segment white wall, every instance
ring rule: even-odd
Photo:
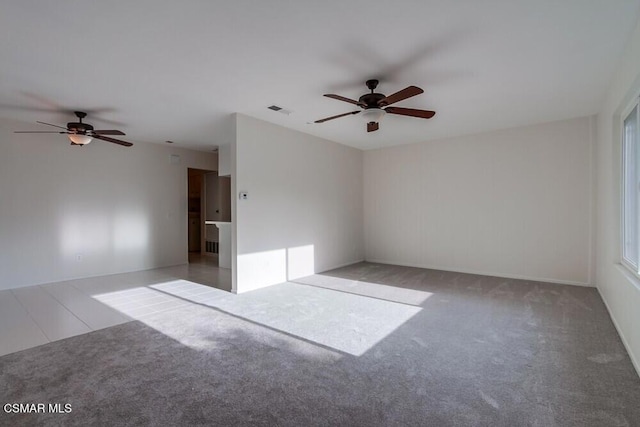
[[[636,27],[626,48],[623,60],[619,65],[598,118],[597,163],[597,285],[638,372],[640,373],[640,281],[620,265],[620,174],[620,114],[632,98],[640,94],[640,22]]]
[[[86,147],[72,147],[62,135],[40,135],[14,134],[12,130],[29,128],[28,124],[3,122],[0,126],[0,290],[62,280],[131,271],[187,263],[187,167],[216,170],[217,155],[152,144],[138,143],[129,148],[96,140]],[[170,164],[169,154],[180,154],[181,164]]]
[[[593,204],[591,174],[592,149],[595,137],[594,118],[580,118],[570,120],[364,152],[365,247],[367,260],[387,263],[484,274],[576,284],[591,284],[590,269],[592,241],[591,237]]]
[[[237,114],[236,142],[235,147],[236,163],[235,180],[232,174],[232,194],[237,208],[232,218],[236,226],[237,260],[237,292],[242,292],[297,278],[363,260],[362,209],[362,151],[245,116]],[[237,200],[239,191],[248,191],[249,200]]]

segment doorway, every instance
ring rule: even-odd
[[[188,259],[190,264],[200,264],[230,269],[231,265],[231,208],[230,177],[220,176],[214,171],[188,168]]]
[[[188,262],[191,263],[217,265],[217,260],[206,258],[206,229],[204,223],[206,214],[205,174],[213,172],[206,170],[188,168],[188,234]]]
[[[231,258],[231,206],[230,177],[219,176],[216,171],[188,168],[188,222],[187,239],[188,255],[187,276],[191,281],[224,290],[232,291]]]

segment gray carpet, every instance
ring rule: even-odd
[[[126,324],[0,357],[0,402],[71,403],[71,414],[0,414],[1,425],[325,425],[518,426],[640,426],[640,381],[595,289],[364,263],[238,296],[222,295],[217,303],[197,304]]]

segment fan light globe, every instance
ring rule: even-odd
[[[78,145],[85,145],[91,142],[93,138],[91,136],[80,134],[70,134],[68,136],[71,142]]]
[[[361,115],[365,120],[365,122],[369,123],[370,122],[379,122],[386,113],[383,109],[377,108],[368,108],[363,111]]]

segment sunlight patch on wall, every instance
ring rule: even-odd
[[[246,292],[314,274],[315,270],[315,261],[314,244],[288,248],[238,255],[237,261],[238,293]]]
[[[279,249],[268,251],[238,255],[237,260],[237,274],[238,292],[244,292],[287,281],[287,256],[286,249]]]
[[[314,245],[307,245],[305,246],[293,247],[287,249],[287,279],[291,280],[315,274],[314,266],[315,262],[314,257]]]
[[[59,243],[61,250],[66,259],[80,254],[100,252],[107,250],[111,244],[110,226],[107,216],[98,212],[81,214],[79,213],[69,213],[65,214],[60,227]]]
[[[147,248],[149,241],[149,225],[145,216],[140,213],[122,213],[115,216],[113,227],[113,246],[116,251],[126,250],[130,251],[143,249]]]
[[[119,213],[112,218],[100,212],[81,212],[66,213],[61,222],[59,230],[59,246],[65,258],[70,259],[76,256],[80,261],[82,256],[90,254],[103,254],[113,252],[118,253],[136,251],[145,252],[149,245],[149,223],[144,214],[133,212]]]

